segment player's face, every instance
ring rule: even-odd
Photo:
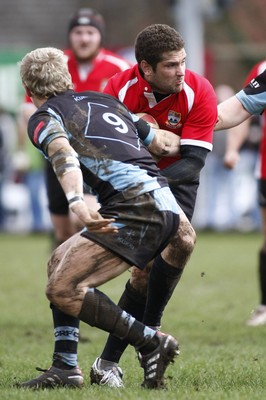
[[[178,93],[183,89],[184,78],[186,65],[185,63],[186,59],[186,53],[184,49],[180,51],[173,51],[164,53],[163,58],[157,65],[156,72],[152,71],[147,80],[150,84],[153,90],[163,94]]]
[[[70,32],[69,37],[69,42],[74,54],[78,61],[83,62],[89,61],[96,56],[98,52],[101,45],[101,35],[98,29],[92,26],[78,26],[73,28]]]

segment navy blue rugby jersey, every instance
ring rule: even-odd
[[[83,175],[84,182],[90,186],[98,196],[99,203],[103,204],[113,196],[122,191],[127,196],[133,197],[158,188],[168,186],[166,178],[162,177],[156,164],[140,139],[146,137],[151,128],[142,119],[134,123],[135,118],[121,102],[111,96],[97,92],[75,92],[69,90],[64,93],[50,98],[31,116],[28,126],[28,135],[33,144],[43,152],[44,156],[48,159],[47,152],[48,144],[57,137],[66,137],[78,155]]]

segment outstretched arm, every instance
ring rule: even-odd
[[[234,127],[247,120],[251,115],[243,106],[236,96],[233,96],[218,105],[218,118],[217,122],[215,126],[215,131],[220,130],[226,129]]]

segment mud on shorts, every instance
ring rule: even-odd
[[[161,253],[177,230],[179,222],[179,216],[171,211],[161,211],[156,208],[153,191],[128,200],[123,199],[120,194],[112,198],[112,202],[107,206],[101,207],[99,211],[103,217],[117,219],[114,224],[118,226],[119,230],[118,234],[97,234],[89,232],[86,228],[81,232],[81,235],[101,245],[116,254],[130,264],[143,269],[149,261]]]

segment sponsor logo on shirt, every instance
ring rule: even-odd
[[[260,86],[259,82],[254,79],[252,79],[250,83],[250,86],[255,88],[259,88]]]
[[[88,96],[75,96],[73,97],[76,102],[80,101],[84,99],[88,98]]]

